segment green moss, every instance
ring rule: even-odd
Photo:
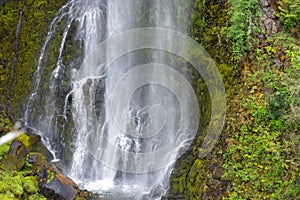
[[[53,171],[49,170],[46,172],[48,173],[47,182],[48,183],[52,181],[55,177],[55,173]]]
[[[294,27],[297,25],[299,25],[300,15],[300,1],[296,0],[281,0],[279,1],[278,2],[279,6],[278,7],[278,11],[276,14],[279,18],[282,23],[288,28]],[[299,32],[299,29],[298,30]]]
[[[226,38],[226,32],[223,31],[223,29],[229,27],[230,23],[230,16],[229,12],[233,9],[229,2],[220,0],[209,1],[205,0],[196,0],[194,4],[194,8],[192,20],[193,32],[193,38],[200,43],[209,54],[213,58],[215,62],[220,63],[230,63],[232,60],[232,49],[230,48],[230,44]]]
[[[27,176],[29,177],[25,177],[22,181],[23,183],[23,187],[26,193],[29,194],[37,194],[38,190],[39,191],[37,187],[35,186],[37,186],[37,182],[36,177],[31,176]]]
[[[1,193],[0,195],[0,199],[5,200],[16,200],[16,199],[13,193],[9,192],[5,192],[7,193]]]
[[[4,145],[0,145],[0,162],[1,162],[6,154],[9,150],[10,146],[9,144],[2,144]]]
[[[0,101],[1,105],[12,106],[3,109],[9,110],[14,116],[20,116],[23,106],[26,102],[28,94],[32,86],[32,81],[33,74],[37,66],[41,47],[45,40],[47,33],[49,24],[54,17],[59,8],[67,1],[61,0],[59,1],[26,1],[24,6],[21,1],[9,1],[3,5],[0,11],[1,16],[0,21],[1,30],[0,33],[0,41],[1,45],[0,50]],[[15,34],[21,8],[25,10],[22,19],[22,24],[20,36],[20,44],[18,49],[15,49]],[[15,67],[14,78],[12,81],[11,66],[13,63],[13,58],[16,51],[18,54],[18,62]],[[51,62],[55,63],[57,58],[57,53],[58,49],[56,48],[51,55]],[[54,46],[59,46],[59,37],[55,42]],[[11,90],[13,92],[10,97],[10,102],[7,98]]]
[[[47,198],[39,194],[33,194],[35,195],[30,195],[28,199],[29,200],[47,200]]]
[[[5,194],[9,195],[7,196],[12,196],[9,194],[13,194],[15,198],[21,199],[21,197],[23,193],[23,189],[22,184],[21,175],[15,175],[15,176],[9,173],[2,173],[0,179],[1,179],[0,184],[0,193]]]
[[[6,172],[0,171],[0,198],[3,199],[7,198],[8,199],[39,199],[45,199],[39,193],[39,191],[37,177],[33,176],[24,176],[26,172],[22,171],[16,172],[18,171]]]
[[[26,134],[24,133],[22,134],[18,137],[15,139],[18,140],[24,144],[29,151],[31,150],[31,148],[30,137]]]

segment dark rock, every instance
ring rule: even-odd
[[[49,162],[54,159],[53,155],[52,154],[43,143],[41,139],[41,136],[34,134],[30,134],[29,137],[30,137],[31,151],[32,152],[36,152],[40,153],[45,156],[46,160]]]
[[[62,174],[62,170],[55,165],[51,163],[46,169],[45,167],[40,170],[39,179],[39,187],[41,192],[47,199],[68,200],[72,200],[78,197],[88,200],[102,200],[104,199],[100,198],[98,194],[95,194],[86,190],[80,190],[77,184],[70,178]]]
[[[39,176],[39,180],[44,180],[46,181],[48,177],[47,170],[49,167],[49,166],[45,158],[42,154],[35,152],[31,153],[29,153],[28,158],[28,163],[33,165],[33,168],[31,173],[30,174],[35,176],[35,175]]]
[[[32,153],[30,153],[28,157],[28,163],[29,163],[36,166],[39,165],[39,166],[45,163],[46,163],[45,157],[40,153],[36,152]]]
[[[74,200],[77,194],[77,190],[79,189],[77,185],[73,180],[62,174],[56,174],[54,178],[50,182],[45,184],[41,184],[40,189],[42,194],[49,199],[66,200]]]
[[[28,155],[28,151],[24,144],[21,142],[17,140],[13,140],[13,141],[7,154],[4,159],[4,161],[1,167],[2,168],[7,171],[18,170],[22,169],[25,164],[27,155]]]

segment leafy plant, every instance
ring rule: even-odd
[[[282,23],[288,28],[290,28],[296,26],[298,23],[299,25],[300,17],[300,1],[298,0],[281,0],[280,2],[279,0],[279,4],[278,8],[279,12],[276,13]]]
[[[256,35],[259,31],[259,29],[256,22],[260,14],[258,6],[258,0],[250,0],[246,1],[240,0],[229,0],[234,8],[231,11],[231,21],[230,19],[231,24],[229,27],[225,27],[222,31],[226,33],[228,40],[232,41],[232,47],[235,60],[237,60],[243,56],[244,52],[252,48],[255,41],[252,36]]]
[[[225,172],[223,176],[223,180],[230,180],[231,186],[228,193],[223,199],[297,199],[299,196],[299,184],[300,176],[299,172],[300,154],[299,148],[300,138],[299,134],[300,126],[300,92],[299,87],[300,75],[300,71],[297,67],[298,63],[298,44],[294,38],[287,34],[278,34],[270,38],[266,39],[253,53],[256,59],[252,59],[252,72],[248,74],[244,81],[244,93],[239,101],[237,113],[233,116],[228,117],[227,138],[228,147],[223,157],[225,161],[223,165]]]

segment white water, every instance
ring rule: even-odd
[[[153,26],[173,29],[183,32],[188,32],[189,25],[188,21],[189,15],[186,10],[186,5],[178,0],[86,0],[80,1],[70,0],[61,10],[50,26],[47,38],[42,48],[36,73],[34,90],[29,98],[24,119],[30,124],[29,116],[38,93],[41,82],[44,55],[48,44],[58,24],[63,17],[67,16],[67,22],[63,32],[56,66],[49,81],[49,93],[47,97],[43,119],[35,128],[40,129],[51,139],[50,135],[56,134],[57,128],[57,119],[50,123],[56,117],[61,116],[68,122],[67,115],[68,99],[72,95],[72,115],[76,127],[76,131],[72,162],[67,172],[82,187],[100,193],[107,199],[142,199],[143,195],[149,193],[155,186],[157,195],[149,199],[159,199],[168,189],[170,175],[174,162],[166,162],[177,157],[181,148],[185,146],[188,138],[184,138],[180,143],[171,143],[181,139],[175,135],[180,121],[180,106],[176,97],[172,92],[157,84],[149,84],[136,89],[132,94],[131,90],[143,80],[151,80],[158,77],[161,81],[170,74],[165,73],[157,73],[156,67],[145,75],[125,77],[121,76],[132,69],[136,64],[159,63],[168,60],[165,55],[158,51],[138,54],[132,53],[123,56],[110,66],[106,66],[105,60],[112,52],[108,49],[104,52],[95,52],[99,43],[111,36],[130,29],[145,26]],[[60,111],[56,108],[55,91],[60,85],[55,81],[61,72],[65,70],[62,54],[71,23],[77,22],[78,36],[83,42],[83,52],[84,64],[78,69],[69,69],[72,73],[72,88],[63,101],[64,110]],[[125,126],[127,131],[122,131],[116,124],[116,117],[113,112],[127,115],[126,119],[120,118],[118,123]],[[175,149],[175,152],[163,155],[154,154],[161,148],[168,148]],[[105,62],[100,65],[95,65],[94,60],[89,58],[91,53],[100,57]],[[125,85],[119,95],[113,92],[120,79]],[[121,45],[129,48],[135,41],[130,39],[126,41],[119,41]],[[143,63],[140,55],[149,55],[147,62]],[[155,168],[158,162],[167,163],[160,168]],[[128,102],[124,102],[126,95],[132,95]],[[161,43],[160,36],[157,35],[156,43]],[[116,100],[117,100],[110,109],[111,102]],[[53,142],[49,142],[49,146],[53,146]],[[176,144],[178,146],[167,146]]]

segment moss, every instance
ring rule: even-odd
[[[18,174],[15,176],[9,173],[3,173],[1,174],[0,189],[0,193],[5,194],[6,194],[9,196],[11,196],[12,193],[14,197],[20,200],[23,193],[23,189],[22,184],[21,175]]]
[[[10,145],[6,143],[7,144],[0,145],[0,162],[1,162],[8,151],[9,151]]]
[[[51,170],[48,170],[47,173],[48,173],[47,182],[48,183],[52,181],[55,177],[55,173]]]
[[[7,115],[7,113],[3,110],[1,110],[1,105],[0,107],[0,135],[1,135],[10,131],[12,126],[11,120],[10,119]],[[0,95],[1,93],[1,87],[0,89]],[[1,71],[0,73],[1,75]]]
[[[45,40],[47,33],[49,24],[54,17],[59,8],[66,2],[65,0],[55,1],[44,1],[26,1],[24,6],[21,1],[9,1],[3,5],[0,11],[1,16],[0,21],[1,30],[0,33],[0,41],[1,45],[0,50],[0,95],[0,101],[1,105],[6,105],[6,107],[0,109],[9,110],[11,115],[20,116],[23,106],[26,102],[28,94],[32,86],[32,77],[38,62],[41,47]],[[24,9],[24,13],[22,19],[22,24],[20,36],[20,44],[18,49],[15,49],[15,34],[17,25],[19,18],[20,9]],[[19,54],[14,76],[14,80],[10,81],[12,76],[10,68],[13,62],[13,57],[16,52]],[[13,91],[9,100],[7,98],[10,91]],[[56,57],[54,60],[54,55],[50,57],[56,62]],[[54,52],[58,52],[57,48]]]
[[[0,171],[0,199],[45,199],[39,193],[39,191],[37,177],[33,176],[25,176],[26,173],[23,171],[14,171],[8,172]]]
[[[226,0],[215,0],[211,1],[203,0],[196,0],[194,4],[194,8],[192,20],[193,32],[193,38],[200,43],[209,54],[213,58],[215,62],[220,63],[231,63],[233,53],[229,43],[226,39],[226,32],[222,31],[224,28],[229,27],[230,23],[230,12],[232,8],[231,4]]]
[[[28,200],[47,200],[47,198],[39,194],[37,194],[29,196]]]
[[[0,194],[0,199],[5,200],[16,200],[16,199],[13,193],[9,192],[4,193]]]
[[[36,177],[31,176],[27,176],[29,177],[25,177],[22,181],[23,183],[23,187],[27,194],[37,194],[38,190],[39,191],[37,187],[35,186],[37,186],[37,182]]]
[[[30,137],[26,134],[24,133],[22,134],[18,137],[15,139],[18,140],[24,144],[29,151],[31,150],[31,148]]]

